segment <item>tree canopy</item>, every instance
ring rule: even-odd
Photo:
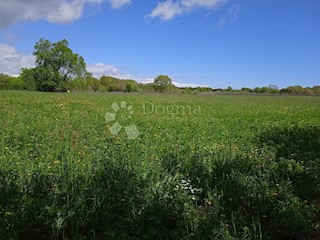
[[[54,43],[48,40],[41,38],[35,45],[33,55],[36,56],[36,67],[32,69],[22,69],[22,76],[28,76],[28,80],[31,84],[32,80],[37,90],[44,91],[64,91],[67,83],[71,80],[76,79],[80,79],[88,77],[90,75],[86,70],[86,65],[84,59],[80,56],[72,51],[69,47],[69,42],[65,39]]]
[[[171,78],[165,75],[158,75],[154,80],[153,86],[155,91],[158,92],[162,92],[168,90],[175,85],[172,84],[172,82]]]

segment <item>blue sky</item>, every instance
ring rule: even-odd
[[[224,88],[230,85],[234,88],[277,85],[281,88],[291,85],[311,86],[320,84],[320,0],[314,0],[153,0],[47,0],[45,5],[42,0],[16,0],[12,1],[0,0],[0,72],[16,75],[22,66],[32,67],[34,60],[32,53],[35,42],[41,37],[56,41],[66,38],[74,52],[78,53],[84,57],[88,66],[88,70],[98,77],[104,74],[124,78],[131,78],[143,82],[150,81],[159,74],[169,75],[178,86],[207,85],[216,88]]]

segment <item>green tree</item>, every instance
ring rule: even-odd
[[[318,85],[312,87],[312,91],[316,94],[320,94],[320,86],[319,85],[317,86]]]
[[[118,79],[114,77],[108,76],[102,76],[100,79],[100,84],[104,86],[106,90],[107,91],[111,92],[112,91],[116,91],[119,80],[120,79]]]
[[[37,89],[37,87],[34,78],[34,69],[32,69],[22,68],[20,75],[21,80],[22,78],[24,89],[27,90],[32,91],[36,91]]]
[[[123,80],[123,81],[125,84],[125,91],[128,92],[137,92],[138,90],[138,85],[136,81],[127,79],[128,80]]]
[[[258,93],[262,92],[261,91],[261,88],[259,87],[255,87],[253,90],[253,92]]]
[[[156,92],[163,92],[169,90],[169,89],[174,87],[174,84],[173,86],[171,78],[165,75],[160,75],[155,78],[153,83],[153,87]]]
[[[260,93],[266,93],[270,92],[270,88],[268,87],[263,87],[260,89]]]
[[[82,79],[86,78],[87,74],[85,61],[82,57],[75,53],[69,48],[69,44],[66,38],[53,44],[51,41],[41,38],[35,45],[33,55],[37,56],[36,57],[36,66],[33,70],[33,74],[34,80],[38,90],[45,91],[64,91],[66,88],[68,82],[74,79]]]
[[[10,86],[10,76],[6,75],[7,74],[0,73],[0,90],[6,90],[10,89],[9,84]]]
[[[226,90],[227,91],[233,91],[233,88],[230,86],[228,86]]]
[[[99,80],[95,78],[92,78],[91,83],[91,87],[94,92],[98,91],[100,87],[100,85],[101,85]]]
[[[22,79],[20,77],[16,77],[10,76],[9,75],[0,73],[0,90],[22,90],[23,88],[24,83]]]
[[[247,87],[245,87],[241,88],[241,91],[244,92],[252,92],[252,89],[251,89]]]

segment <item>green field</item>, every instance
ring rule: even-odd
[[[177,94],[115,93],[53,93],[0,91],[0,239],[313,239],[318,239],[320,227],[320,97],[294,96],[228,96],[214,95],[206,96]],[[127,131],[126,126],[135,126],[135,131]]]

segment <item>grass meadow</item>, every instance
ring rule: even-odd
[[[176,94],[118,93],[49,93],[14,91],[0,91],[0,239],[319,239],[320,228],[320,96],[246,96],[216,95],[207,96]]]

